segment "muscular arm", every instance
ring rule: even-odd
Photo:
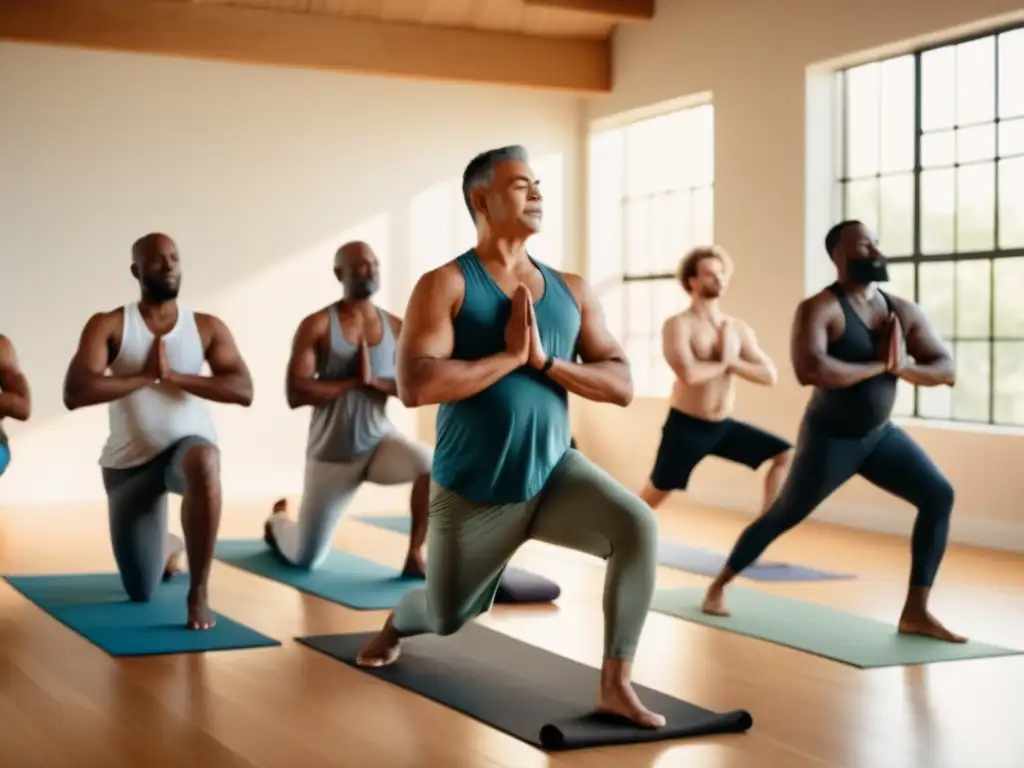
[[[764,351],[760,348],[753,330],[745,324],[740,323],[739,331],[740,339],[740,348],[739,357],[731,363],[730,370],[739,376],[754,383],[773,387],[777,381],[777,371],[772,361]]]
[[[165,378],[168,383],[198,397],[215,402],[234,404],[248,407],[253,402],[253,385],[251,375],[227,326],[219,319],[210,315],[197,315],[195,320],[207,329],[210,339],[206,352],[206,360],[211,372],[210,376],[183,374],[171,371]]]
[[[885,363],[880,361],[867,363],[847,363],[827,355],[827,324],[829,305],[824,296],[818,295],[802,301],[798,307],[793,324],[791,340],[791,357],[796,378],[801,385],[827,389],[845,388],[885,372]]]
[[[412,292],[398,344],[396,365],[397,393],[403,404],[412,407],[463,400],[478,394],[520,366],[517,357],[504,351],[473,361],[451,360],[454,344],[453,311],[462,290],[462,278],[447,265],[422,275]]]
[[[954,386],[956,377],[955,363],[948,349],[923,311],[916,305],[910,302],[900,300],[897,305],[900,322],[906,329],[905,340],[907,351],[914,362],[906,364],[898,375],[909,383],[921,386]]]
[[[600,303],[588,284],[577,275],[563,274],[564,279],[580,303],[581,323],[578,344],[578,351],[581,363],[556,358],[546,375],[570,392],[593,401],[611,403],[624,407],[630,404],[633,398],[633,387],[630,368],[624,352],[616,339],[608,330]]]
[[[317,375],[318,348],[328,331],[327,313],[319,312],[304,319],[295,333],[286,378],[286,394],[289,407],[293,409],[305,406],[318,406],[332,401],[342,396],[359,384],[355,377],[340,380],[318,380]]]
[[[397,384],[394,378],[380,378],[374,375],[370,383],[372,387],[390,397],[397,396]],[[402,320],[389,313],[385,313],[391,328],[394,339],[399,339],[401,335],[402,325]]]
[[[11,418],[21,421],[27,421],[31,414],[31,396],[28,382],[21,370],[14,346],[6,337],[0,335],[0,418]]]
[[[65,406],[70,410],[115,401],[143,387],[155,383],[155,377],[146,372],[128,376],[115,376],[106,374],[109,363],[110,343],[117,325],[118,313],[97,313],[87,322],[80,337],[79,345],[66,373],[64,384],[63,399]]]
[[[701,361],[696,359],[692,352],[689,324],[675,316],[665,323],[662,330],[662,341],[664,357],[678,379],[688,386],[703,384],[722,375],[728,369],[728,364],[721,361]]]

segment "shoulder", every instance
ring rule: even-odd
[[[402,319],[386,310],[382,309],[380,310],[387,320],[393,334],[397,336],[400,332],[402,327]]]
[[[583,277],[576,273],[557,270],[549,267],[547,268],[560,279],[581,308],[592,307],[594,303],[593,299],[594,297],[588,282]]]
[[[908,299],[883,291],[884,296],[888,301],[889,305],[897,315],[905,326],[912,322],[916,322],[923,317],[923,313],[920,307],[914,302]]]
[[[459,260],[463,257],[459,257],[424,273],[418,280],[413,290],[415,294],[427,293],[433,297],[438,296],[450,298],[454,298],[464,291],[465,279]]]
[[[13,344],[7,336],[0,334],[0,354],[8,355],[14,350]]]
[[[797,306],[796,317],[801,320],[806,321],[826,319],[839,309],[839,303],[834,293],[825,289],[800,301]]]
[[[679,312],[671,315],[662,323],[662,331],[663,335],[678,335],[686,332],[690,327],[690,318],[683,312]]]
[[[309,334],[319,334],[326,333],[329,327],[330,317],[330,306],[326,306],[306,316],[300,322],[298,328],[298,333]]]
[[[109,335],[119,330],[123,324],[126,306],[120,306],[109,310],[104,310],[93,313],[86,322],[82,333],[90,335],[97,334]]]
[[[193,317],[197,328],[201,336],[208,341],[218,337],[230,337],[230,331],[226,323],[217,316],[208,313],[192,312]]]
[[[725,315],[724,318],[735,330],[738,333],[743,337],[750,339],[756,338],[756,334],[752,326],[743,319],[730,315]]]

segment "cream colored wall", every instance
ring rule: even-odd
[[[988,26],[995,15],[1021,11],[1013,0],[932,0],[865,0],[847,3],[783,0],[755,3],[738,0],[659,1],[654,23],[619,29],[615,42],[614,94],[589,101],[588,119],[598,120],[700,92],[711,91],[715,107],[716,239],[732,253],[738,268],[724,307],[750,321],[780,368],[780,381],[774,391],[743,385],[737,414],[793,439],[808,392],[796,385],[788,360],[788,338],[793,310],[799,300],[828,281],[827,263],[820,243],[836,212],[828,208],[831,157],[828,104],[817,103],[822,88],[808,68],[841,57],[879,55],[912,47],[911,37],[955,35],[954,28],[989,16]],[[951,478],[958,492],[953,535],[961,541],[1024,550],[1024,473],[1020,472],[1024,445],[1020,432],[912,424],[907,427]],[[631,487],[639,488],[651,466],[667,407],[664,400],[640,399],[625,412],[591,403],[579,407],[578,431],[587,452]],[[909,506],[856,479],[825,504],[818,517],[891,532],[908,532],[913,521]],[[763,475],[710,459],[694,473],[691,500],[752,511],[758,506]]]
[[[0,255],[0,331],[14,339],[34,392],[34,417],[28,425],[8,424],[15,460],[0,484],[0,505],[103,499],[97,458],[107,430],[104,407],[68,414],[61,403],[62,377],[88,315],[136,299],[138,290],[129,273],[129,246],[136,237],[154,229],[176,238],[184,261],[183,303],[226,320],[254,374],[256,398],[251,410],[212,405],[221,437],[224,487],[228,500],[300,492],[308,412],[287,410],[282,379],[293,331],[303,315],[335,299],[340,292],[331,272],[333,251],[348,238],[366,238],[383,261],[382,304],[400,314],[415,276],[471,244],[458,190],[462,169],[474,152],[515,141],[529,147],[549,196],[547,231],[535,246],[540,256],[557,264],[576,251],[580,210],[561,203],[577,198],[579,111],[575,97],[503,89],[418,83],[320,73],[0,43]],[[406,489],[365,489],[357,503],[364,509],[405,507]],[[394,402],[391,414],[402,429],[415,430],[417,419]]]

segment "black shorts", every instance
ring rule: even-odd
[[[692,471],[705,457],[712,455],[756,469],[764,462],[790,449],[792,445],[781,438],[749,424],[729,418],[719,421],[708,421],[691,416],[673,408],[668,412],[654,468],[650,477],[651,485],[660,490],[685,490]]]

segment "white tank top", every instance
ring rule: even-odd
[[[152,459],[183,438],[191,436],[203,437],[216,445],[217,437],[211,414],[205,400],[163,383],[144,387],[108,405],[110,432],[99,461],[102,467],[116,469],[138,466]],[[137,375],[143,371],[155,337],[144,321],[137,302],[123,307],[123,330],[119,353],[109,367],[111,373],[116,376]],[[203,344],[192,312],[179,305],[177,324],[164,338],[168,364],[175,372],[188,375],[201,375],[205,362]]]

